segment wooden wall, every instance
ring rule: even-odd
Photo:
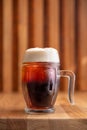
[[[13,91],[17,91],[21,89],[21,69],[22,59],[25,49],[33,47],[52,47],[56,48],[59,52],[61,61],[61,69],[66,69],[74,71],[76,75],[76,89],[79,90],[87,90],[87,0],[0,0],[0,91],[10,92]],[[64,82],[61,87],[62,87],[62,90],[66,89],[66,83]]]

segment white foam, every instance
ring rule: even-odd
[[[36,47],[38,48],[31,48],[26,50],[24,56],[23,62],[53,62],[60,63],[59,55],[56,49],[52,48],[40,48]]]

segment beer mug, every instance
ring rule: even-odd
[[[70,103],[73,104],[74,104],[74,89],[75,79],[75,75],[73,72],[66,70],[60,70],[60,62],[59,55],[56,49],[52,48],[31,48],[26,50],[24,55],[22,67],[22,83],[23,93],[27,108],[26,106],[25,110],[27,113],[38,112],[54,112],[54,105],[58,94],[60,78],[63,77],[69,78],[68,79],[69,82],[68,87],[68,98]]]

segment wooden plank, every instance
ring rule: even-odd
[[[60,31],[60,25],[59,24],[60,20],[59,17],[60,19],[59,9],[60,11],[59,0],[50,0],[49,3],[49,45],[50,47],[54,47],[55,48],[59,51],[59,46],[60,42],[59,44],[60,40],[60,33],[59,35]]]
[[[44,0],[44,14],[43,12],[44,16],[44,24],[43,22],[44,26],[44,47],[49,47],[49,0]]]
[[[30,48],[34,47],[34,0],[28,0],[28,37],[29,35],[28,40],[28,48]]]
[[[73,106],[71,106],[67,101],[65,96],[67,95],[63,93],[59,93],[55,106],[56,109],[54,113],[49,113],[29,114],[25,114],[24,110],[25,104],[23,97],[24,96],[20,93],[15,93],[11,94],[3,93],[0,94],[0,128],[1,130],[5,129],[10,130],[16,129],[20,129],[24,128],[26,130],[32,130],[36,129],[45,130],[45,129],[50,130],[77,130],[79,127],[79,130],[83,130],[82,129],[86,130],[87,128],[87,92],[78,92],[75,94],[76,104]],[[82,98],[83,96],[83,100]],[[81,105],[82,103],[82,107]],[[15,105],[16,104],[18,105]]]
[[[7,126],[6,122],[8,121],[1,119],[0,120],[0,129],[5,130],[6,130]]]
[[[77,77],[77,81],[78,89],[83,90],[87,90],[87,72],[86,74],[87,70],[87,28],[86,30],[87,26],[87,1],[85,0],[79,0],[78,3],[78,40],[77,57],[78,55],[77,63],[78,67],[77,65],[77,75],[78,73]]]
[[[79,28],[78,21],[78,1],[76,1],[75,4],[75,54],[76,58],[75,56],[76,64],[76,85],[75,83],[77,91],[78,89],[78,75],[79,77],[78,72],[78,59],[80,59],[78,56],[78,45],[79,47],[78,42],[78,26]]]
[[[7,2],[7,0],[3,0],[3,83],[4,91],[8,92],[11,91],[12,85],[12,0],[8,0]]]
[[[18,5],[18,15],[19,19],[18,30],[18,37],[19,41],[18,39],[19,43],[19,54],[18,52],[19,58],[18,60],[19,64],[18,62],[19,68],[19,87],[21,90],[21,72],[22,64],[23,56],[25,52],[26,48],[27,50],[28,38],[28,0],[19,0],[18,3],[19,7]]]
[[[80,119],[75,120],[71,119],[72,120],[67,119],[67,121],[65,120],[59,120],[61,121],[56,120],[52,120],[48,121],[51,123],[49,123],[50,125],[50,129],[47,130],[77,130],[79,127],[79,130],[83,129],[86,130],[87,128],[87,124],[86,126],[87,120],[84,121],[84,126],[83,124],[83,120],[78,120]]]
[[[61,28],[61,35],[60,50],[61,65],[61,69],[67,69],[72,71],[75,72],[75,0],[62,0],[61,3],[61,16],[62,14],[61,18],[62,17],[60,22],[63,22],[60,24]],[[67,89],[67,84],[66,82],[68,81],[64,81],[63,85],[62,85],[65,90]]]
[[[13,118],[18,119],[18,118],[21,119],[28,119],[32,120],[36,119],[39,120],[37,119],[49,120],[54,119],[52,120],[59,119],[59,120],[66,119],[64,120],[71,119],[87,119],[87,102],[86,104],[87,98],[87,91],[85,92],[76,92],[75,97],[75,105],[70,105],[70,102],[69,104],[66,98],[67,95],[64,93],[63,92],[59,93],[58,92],[58,96],[55,104],[55,111],[54,113],[50,113],[46,114],[48,113],[40,114],[40,113],[36,115],[37,114],[31,114],[33,115],[29,114],[25,114],[24,109],[25,105],[25,101],[24,101],[22,93],[9,93],[11,94],[5,93],[1,93],[0,96],[0,116],[2,120],[3,116],[5,118],[9,117],[11,119],[15,119]],[[13,103],[12,101],[13,98]],[[83,96],[83,100],[82,98]],[[82,103],[82,107],[81,105]],[[16,104],[18,105],[15,105]]]
[[[33,17],[34,22],[33,20],[34,26],[33,24],[34,28],[34,47],[43,47],[43,0],[36,0],[38,1],[34,1],[34,6],[33,4],[34,8],[33,6],[34,12],[34,17],[33,15],[34,19]]]
[[[3,0],[1,0],[0,3],[0,91],[4,90],[3,89]]]
[[[75,11],[74,13],[75,7],[75,1],[73,0],[66,0],[66,1],[64,0],[62,6],[63,11],[62,12],[62,18],[63,16],[62,21],[63,19],[62,24],[62,35],[63,41],[62,39],[63,44],[63,48],[64,60],[63,58],[64,62],[64,68],[67,69],[71,69],[73,72],[75,69],[75,30],[74,25],[75,27],[75,20],[74,22],[75,18]]]
[[[79,130],[85,129],[83,130],[86,130],[87,129],[87,125],[85,124],[87,124],[87,120],[84,120],[84,123],[82,119],[78,120],[80,119],[72,120],[74,119],[70,120],[71,119],[63,120],[55,120],[57,119],[53,120],[48,120],[50,121],[38,119],[37,121],[37,119],[35,120],[25,120],[21,119],[23,120],[17,119],[12,119],[12,120],[10,119],[6,121],[6,120],[7,119],[2,119],[5,120],[5,121],[0,121],[0,129],[5,130],[5,129],[8,130],[20,129],[31,130],[38,129],[43,130],[47,129],[45,130],[77,130],[79,127]]]
[[[12,73],[13,71],[12,76],[12,91],[18,91],[18,82],[19,78],[18,69],[18,56],[19,58],[18,54],[19,56],[18,51],[19,47],[18,44],[19,40],[18,42],[18,0],[13,0],[13,1],[12,5],[13,3],[12,7],[13,11],[12,9],[13,13],[13,22],[12,20],[13,24],[13,39],[12,43],[13,41],[12,48],[12,58],[13,56],[12,61]]]

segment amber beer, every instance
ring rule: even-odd
[[[58,85],[57,81],[58,83],[56,76],[57,70],[57,66],[59,66],[55,63],[48,63],[42,62],[44,63],[39,62],[39,63],[37,62],[33,62],[35,63],[25,63],[24,62],[22,71],[23,75],[22,78],[23,86],[23,90],[25,97],[26,102],[28,107],[32,109],[41,109],[52,108],[54,104],[56,97],[56,96],[58,92],[58,86],[56,85]]]
[[[68,98],[70,103],[73,104],[74,104],[74,93],[75,75],[72,71],[66,70],[60,70],[59,65],[60,67],[60,62],[58,53],[56,49],[52,48],[30,48],[32,49],[27,49],[25,52],[23,60],[22,73],[22,84],[23,92],[27,107],[25,110],[27,113],[38,112],[53,112],[54,110],[54,104],[56,100],[56,98],[58,94],[59,85],[60,77],[64,77],[68,78]]]
[[[53,51],[55,51],[52,48],[48,49],[47,48],[43,49],[35,48],[33,49],[29,49],[26,53],[24,59],[22,70],[22,86],[25,100],[27,105],[27,109],[31,111],[46,111],[53,110],[53,106],[55,102],[58,91],[58,81],[59,83],[57,76],[57,72],[59,65],[57,61],[58,61],[58,57],[55,62],[53,62],[56,57],[52,58],[53,57],[49,57],[53,54],[50,54],[50,50]],[[53,56],[55,56],[54,54]]]

